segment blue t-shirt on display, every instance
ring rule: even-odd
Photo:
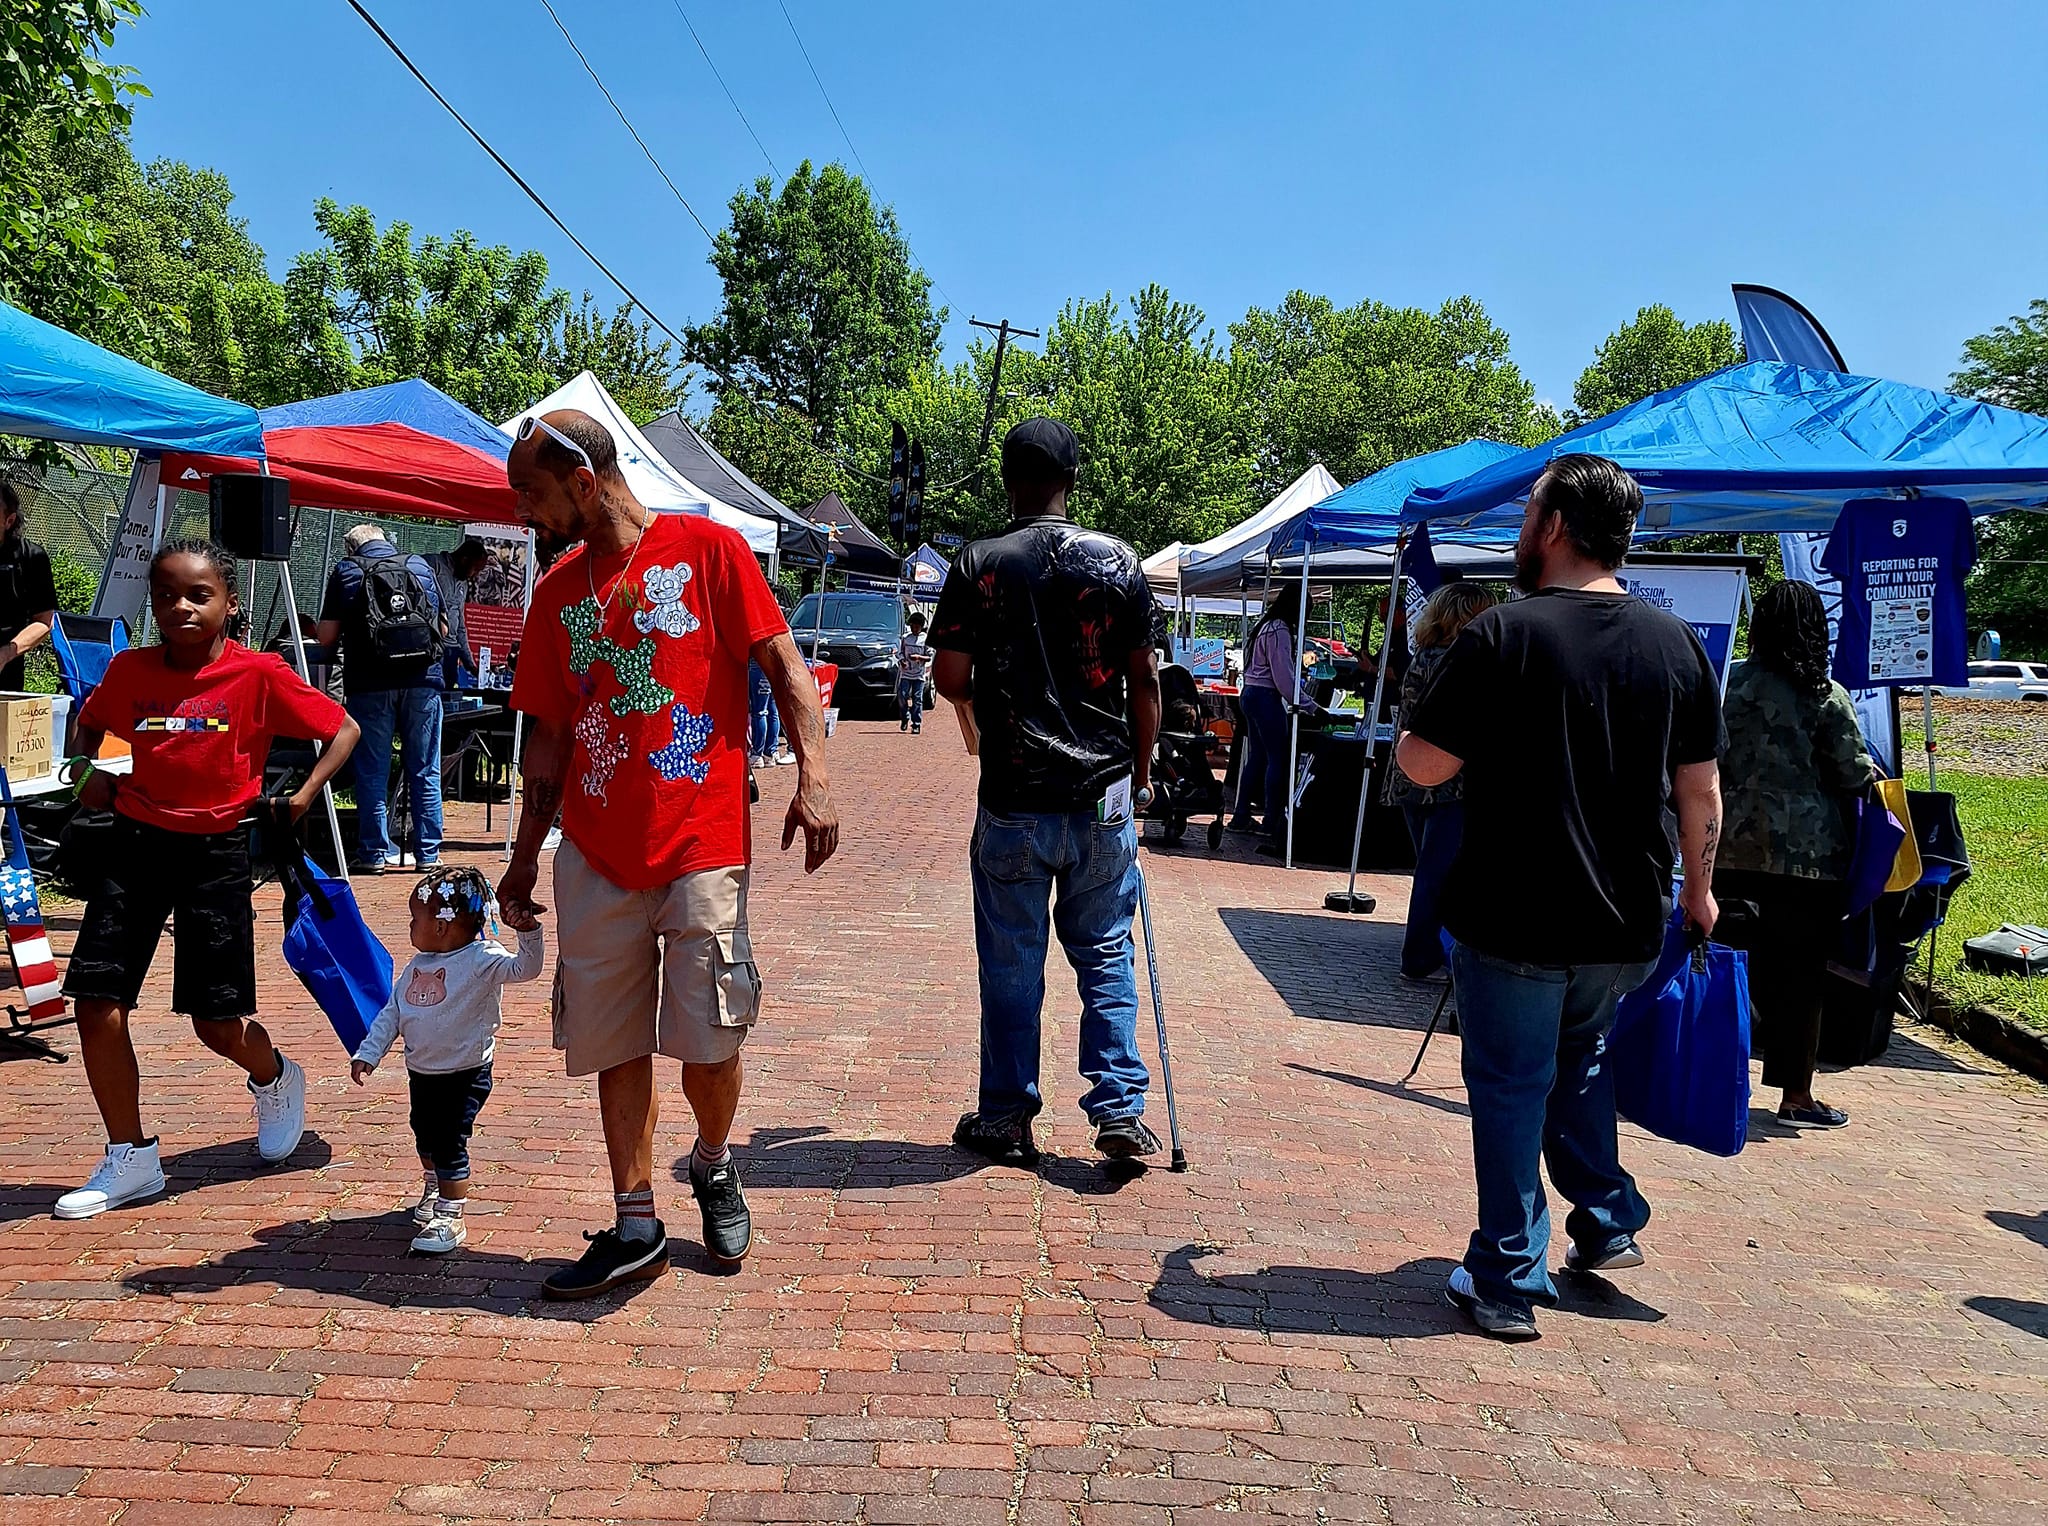
[[[1974,537],[1967,505],[1956,498],[1854,500],[1845,504],[1819,561],[1822,568],[1837,577],[1842,589],[1841,617],[1833,661],[1833,677],[1847,688],[1862,689],[1937,684],[1963,686],[1969,681],[1964,582],[1974,560]]]

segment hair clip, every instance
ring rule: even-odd
[[[437,921],[452,922],[456,919],[457,914],[452,906],[444,906],[436,910],[435,917]]]

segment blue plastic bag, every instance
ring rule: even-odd
[[[1659,962],[1648,982],[1622,999],[1605,1047],[1613,1070],[1617,1108],[1622,1116],[1662,1138],[1718,1156],[1735,1156],[1746,1144],[1750,1097],[1750,1006],[1744,953],[1707,942],[1686,926],[1682,912],[1674,915]]]
[[[370,1025],[392,996],[393,958],[365,923],[349,882],[326,875],[308,860],[293,831],[275,835],[276,863],[284,896],[284,959],[326,1015],[347,1052],[352,1056],[365,1039]]]

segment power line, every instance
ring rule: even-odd
[[[778,6],[821,95],[846,144],[871,191],[875,190],[874,181],[851,138],[826,88],[783,0],[777,0]],[[938,281],[927,273],[927,277],[950,309],[956,305],[950,295]],[[907,236],[904,241],[908,250]]]
[[[761,152],[775,178],[779,180],[781,176],[764,144],[744,113],[683,8],[680,0],[671,0],[678,14],[729,102]]]
[[[347,0],[351,7],[413,76],[546,216],[625,297],[680,347],[684,344],[682,337],[658,315],[575,234],[555,211],[441,93],[359,0]]]
[[[806,47],[783,0],[777,0],[778,6],[828,109],[863,176],[872,184],[872,178],[851,139],[827,91]]]
[[[571,35],[549,0],[539,0],[576,56],[636,143],[684,209],[710,242],[716,245],[716,238],[691,206],[625,113]]]

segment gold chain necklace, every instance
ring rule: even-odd
[[[610,590],[602,600],[598,598],[594,576],[594,555],[586,545],[586,575],[592,601],[596,603],[600,618],[599,625],[600,630],[610,605],[629,574],[638,550],[653,517],[653,511],[646,511],[649,517],[642,521],[625,566]]]

